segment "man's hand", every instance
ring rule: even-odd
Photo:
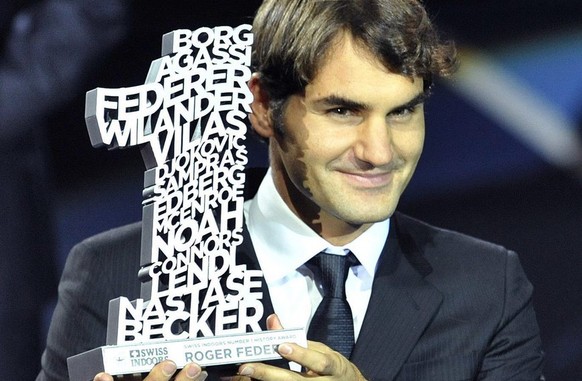
[[[250,378],[260,380],[276,380],[280,381],[293,380],[301,380],[307,378],[311,380],[315,377],[322,376],[326,376],[326,380],[342,380],[365,381],[365,379],[356,366],[343,356],[322,343],[309,341],[308,348],[305,348],[293,343],[286,343],[279,345],[278,350],[279,354],[287,360],[300,364],[306,371],[302,373],[295,372],[288,369],[284,369],[261,363],[252,363],[244,364],[239,367],[239,376],[233,378],[233,380],[247,380]],[[282,329],[281,323],[276,315],[270,315],[267,320],[267,328],[270,330]]]
[[[168,381],[173,377],[177,370],[177,365],[172,361],[166,360],[153,367],[150,372],[144,380],[145,381]],[[179,372],[178,372],[173,380],[178,381],[202,381],[206,379],[207,373],[200,368],[197,364],[188,364]],[[110,375],[106,373],[100,373],[95,376],[94,381],[114,381],[114,378]],[[141,377],[134,377],[133,380],[141,380]],[[124,380],[128,380],[127,376],[124,376]],[[128,379],[132,381],[132,378]]]
[[[287,343],[279,345],[278,350],[282,357],[290,361],[296,362],[306,368],[306,372],[299,373],[286,369],[260,363],[251,363],[242,365],[239,369],[239,376],[235,377],[234,380],[247,380],[250,378],[260,380],[277,380],[281,381],[302,380],[308,378],[313,381],[314,377],[322,376],[326,376],[326,380],[342,380],[365,381],[365,379],[356,366],[343,356],[325,345],[321,343],[309,341],[308,348],[304,348],[295,344]]]

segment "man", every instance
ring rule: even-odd
[[[270,297],[267,309],[275,312],[264,325],[268,329],[309,325],[322,298],[319,289],[323,280],[309,261],[323,250],[333,255],[353,253],[358,261],[350,267],[346,283],[347,297],[351,307],[355,345],[344,355],[321,342],[311,341],[306,349],[294,344],[279,345],[279,354],[299,366],[292,369],[261,363],[241,364],[237,379],[288,380],[323,377],[340,380],[540,380],[543,356],[531,300],[531,289],[514,252],[456,233],[437,229],[395,212],[399,198],[411,178],[422,150],[424,134],[423,105],[434,76],[450,74],[455,68],[454,48],[440,42],[421,4],[410,0],[341,0],[335,1],[265,0],[255,19],[254,75],[249,85],[254,97],[250,119],[254,130],[269,143],[270,168],[253,198],[245,204],[247,258],[264,271]],[[74,249],[63,277],[60,300],[49,338],[41,380],[58,369],[66,353],[101,345],[93,330],[104,336],[106,313],[95,306],[117,295],[136,296],[139,285],[122,280],[138,262],[139,226],[135,224],[89,240]],[[155,366],[145,380],[202,380],[208,375],[192,363],[176,374],[176,365],[169,359]],[[99,301],[83,302],[100,284],[108,290],[97,293]],[[68,314],[77,314],[86,324],[77,324]],[[112,380],[108,374],[98,374],[95,380]],[[96,271],[95,265],[107,266],[107,273]]]

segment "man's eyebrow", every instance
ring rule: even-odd
[[[392,112],[398,110],[402,110],[412,108],[423,103],[429,98],[430,94],[429,92],[425,91],[422,92],[418,94],[409,101],[399,106],[395,107],[390,111]]]
[[[369,108],[365,103],[359,102],[337,95],[331,95],[318,99],[313,103],[326,107],[339,106],[355,110],[364,110]]]
[[[316,100],[314,103],[326,107],[330,107],[339,106],[355,110],[366,110],[372,108],[365,103],[356,101],[337,95],[331,95]],[[408,101],[398,106],[394,107],[391,111],[399,110],[403,109],[412,108],[416,106],[425,102],[429,98],[430,92],[424,91],[418,94]]]

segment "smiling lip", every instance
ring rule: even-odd
[[[371,173],[362,173],[340,172],[350,182],[355,185],[359,187],[366,188],[375,188],[384,187],[388,185],[392,182],[393,176],[393,172]]]

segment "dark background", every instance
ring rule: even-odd
[[[512,132],[504,122],[465,97],[454,80],[438,84],[427,106],[427,138],[423,158],[401,204],[401,210],[432,223],[499,243],[518,252],[535,290],[534,300],[547,357],[546,376],[548,380],[582,380],[582,199],[582,167],[555,162]],[[578,0],[489,0],[432,0],[425,2],[434,20],[448,36],[456,40],[462,51],[478,52],[492,59],[547,104],[560,110],[572,124],[564,129],[580,126],[582,112],[582,3]],[[137,149],[109,152],[91,147],[84,123],[84,92],[49,118],[50,159],[54,181],[59,270],[74,243],[97,232],[140,219],[143,165]],[[83,79],[85,91],[97,87],[128,87],[143,83],[151,61],[159,57],[162,34],[175,29],[250,22],[258,1],[170,1],[160,2],[142,1],[131,3],[128,37],[104,58],[99,70]],[[249,141],[251,166],[265,164],[264,146]]]

